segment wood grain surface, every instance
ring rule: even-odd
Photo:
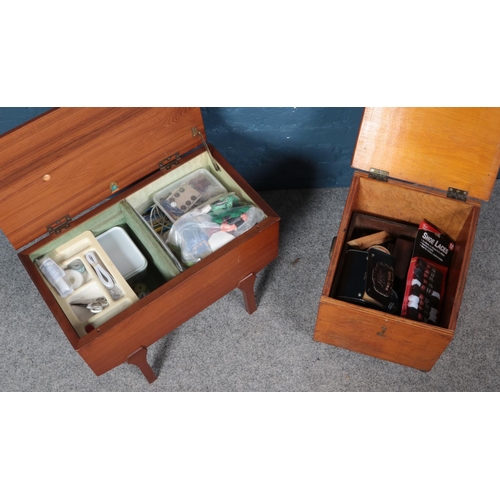
[[[438,359],[453,337],[453,332],[440,328],[384,313],[326,297],[321,297],[316,326],[314,340],[334,345],[339,347],[418,369],[424,371],[429,371]]]
[[[483,200],[489,200],[499,169],[500,163],[500,108],[422,108],[366,108],[364,114],[353,158],[353,167],[365,171],[374,168],[389,172],[390,177],[445,191],[450,187],[467,191],[470,197]]]
[[[158,169],[158,162],[177,152],[184,153],[200,144],[200,138],[192,136],[191,127],[197,127],[200,132],[204,133],[200,108],[61,108],[50,112],[0,137],[0,226],[16,250],[46,233],[46,226],[68,214],[73,218],[85,210],[111,196],[110,186],[113,181],[121,190]]]

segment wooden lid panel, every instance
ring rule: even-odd
[[[353,167],[365,171],[375,168],[389,172],[390,177],[445,191],[450,187],[466,191],[470,197],[483,200],[489,200],[498,173],[500,162],[500,108],[465,108],[366,108],[362,122],[353,159]]]
[[[191,128],[196,127],[204,135],[203,123],[200,108],[61,108],[48,113],[0,137],[0,227],[17,250],[47,232],[46,226],[68,214],[74,217],[112,195],[110,185],[113,181],[122,189],[158,169],[158,162],[175,153],[183,154],[200,144],[200,137],[192,137]]]

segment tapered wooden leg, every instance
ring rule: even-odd
[[[257,305],[254,290],[254,285],[256,278],[256,274],[252,273],[239,282],[238,287],[241,290],[243,294],[246,309],[249,315],[257,310]]]
[[[127,363],[136,365],[142,372],[145,377],[150,384],[157,379],[157,375],[153,371],[151,367],[147,361],[147,348],[141,346],[141,348],[127,358]]]

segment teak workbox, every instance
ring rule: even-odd
[[[426,371],[432,368],[454,336],[481,206],[478,199],[489,200],[500,164],[500,108],[367,108],[364,113],[353,159],[354,175],[336,239],[332,249],[330,262],[319,305],[314,335],[315,340],[389,361]],[[366,214],[391,221],[417,225],[424,219],[428,219],[456,240],[453,259],[449,270],[441,317],[437,326],[411,320],[340,300],[332,297],[347,241],[346,237],[354,213]]]
[[[63,108],[53,110],[0,137],[0,226],[13,245],[31,278],[70,342],[97,376],[125,362],[137,365],[150,383],[157,378],[147,361],[147,347],[164,336],[235,288],[242,290],[247,312],[251,314],[257,309],[253,286],[257,274],[278,255],[279,217],[213,147],[206,145],[200,108]],[[88,230],[97,235],[114,226],[125,227],[147,258],[152,292],[84,335],[75,330],[33,261]],[[198,168],[206,168],[231,192],[260,208],[266,216],[261,222],[193,266],[181,272],[137,213],[150,203],[155,192]]]

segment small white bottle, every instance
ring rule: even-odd
[[[74,292],[73,288],[68,284],[64,278],[65,272],[58,264],[48,257],[44,257],[38,261],[40,270],[53,287],[55,288],[62,298],[64,298]]]

